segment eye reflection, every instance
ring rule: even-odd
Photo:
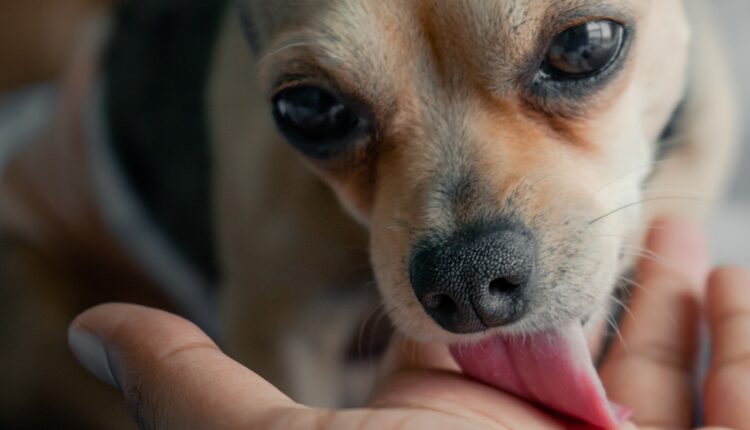
[[[599,20],[585,23],[571,28],[558,35],[551,45],[546,58],[546,63],[549,70],[554,76],[564,79],[569,78],[579,78],[592,75],[606,68],[619,54],[623,43],[624,35],[624,26],[609,20]]]
[[[320,88],[310,86],[289,88],[280,92],[273,100],[273,114],[278,128],[291,144],[309,155],[317,157],[325,157],[338,152],[350,142],[350,138],[357,130],[361,130],[367,122],[335,94]]]

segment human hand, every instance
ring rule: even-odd
[[[418,344],[401,338],[394,341],[388,357],[388,372],[366,408],[351,410],[319,410],[297,404],[260,377],[223,354],[215,344],[193,324],[164,312],[131,305],[112,304],[96,307],[79,316],[71,326],[69,338],[72,349],[84,366],[97,376],[121,389],[139,426],[144,429],[353,429],[519,429],[568,429],[570,424],[514,397],[459,375],[446,346]],[[655,230],[650,240],[650,251],[662,255],[662,261],[643,260],[638,280],[645,290],[636,290],[631,309],[622,326],[623,343],[614,347],[600,373],[611,399],[634,410],[633,421],[622,428],[687,429],[691,420],[693,359],[708,264],[704,242],[696,228],[677,222],[664,222]],[[713,340],[714,358],[704,390],[706,420],[709,425],[748,428],[750,421],[750,273],[737,269],[715,270],[709,281],[705,308]]]

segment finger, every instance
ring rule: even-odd
[[[635,423],[678,428],[689,428],[694,398],[693,369],[696,357],[701,295],[709,266],[705,240],[699,228],[685,221],[665,220],[656,225],[648,240],[648,248],[660,259],[643,259],[638,268],[638,285],[635,289],[630,313],[624,317],[621,330],[624,341],[615,345],[603,365],[601,375],[610,399],[633,409]]]
[[[79,316],[73,323],[69,331],[69,342],[74,353],[82,364],[99,377],[120,387],[137,422],[142,429],[228,429],[267,419],[268,411],[297,408],[292,401],[263,379],[229,358],[197,327],[185,320],[165,312],[129,305],[104,305],[92,309]]]
[[[707,311],[712,339],[713,355],[711,367],[705,385],[705,407],[707,424],[735,428],[750,428],[750,273],[741,269],[727,268],[716,271],[710,278]]]

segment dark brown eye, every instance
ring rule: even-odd
[[[342,137],[349,133],[356,124],[357,120],[356,116],[348,107],[332,94],[324,90],[312,87],[302,87],[283,90],[274,100],[274,112],[276,119],[283,131],[311,141],[318,141],[334,139]]]
[[[557,79],[578,79],[595,75],[603,70],[618,57],[623,45],[625,29],[623,25],[607,20],[599,20],[585,23],[568,29],[558,35],[554,40],[547,54],[545,62],[548,73]]]
[[[280,130],[294,146],[310,155],[321,157],[329,155],[346,143],[348,137],[363,124],[364,120],[351,108],[337,96],[325,90],[314,87],[296,87],[281,91],[273,100],[273,112],[277,125]]]

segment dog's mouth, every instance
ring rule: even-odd
[[[606,430],[618,428],[631,414],[628,410],[612,403],[607,399],[604,388],[594,366],[582,324],[575,322],[565,327],[523,336],[494,335],[478,343],[467,345],[463,344],[451,346],[451,352],[462,369],[468,376],[534,403],[562,416]]]

